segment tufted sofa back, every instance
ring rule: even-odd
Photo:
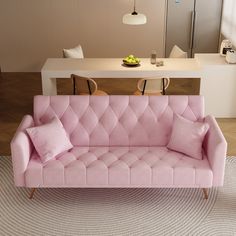
[[[65,128],[73,145],[78,146],[165,146],[169,140],[173,119],[173,113],[181,115],[186,118],[193,121],[202,120],[204,115],[204,100],[202,96],[112,96],[36,96],[34,99],[34,114],[35,124],[39,125],[50,121],[54,116],[58,116]]]

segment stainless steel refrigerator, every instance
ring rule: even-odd
[[[188,57],[193,57],[195,53],[214,53],[218,52],[219,44],[220,30],[222,10],[222,4],[223,0],[167,0],[167,8],[166,31],[166,48],[165,52],[167,57],[168,57],[173,46],[177,45],[185,51],[188,52]]]

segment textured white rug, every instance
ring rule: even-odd
[[[83,235],[143,235],[151,236],[154,235],[182,235],[215,235],[219,236],[228,235],[236,236],[236,158],[227,158],[226,169],[225,184],[223,188],[215,189],[211,189],[208,201],[204,200],[201,190],[195,189],[41,189],[36,192],[33,200],[28,200],[28,190],[14,187],[12,179],[12,172],[11,159],[8,157],[0,157],[0,235],[20,235],[35,236],[42,235],[46,236],[51,235],[66,235],[70,236]]]

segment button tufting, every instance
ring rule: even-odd
[[[59,179],[64,179],[64,173],[66,178],[72,181],[78,181],[71,176],[79,174],[80,176],[80,180],[85,184],[94,184],[100,181],[100,185],[107,183],[107,177],[111,178],[109,183],[120,184],[122,179],[124,186],[127,186],[137,181],[150,181],[148,176],[152,176],[152,182],[148,184],[157,185],[161,181],[169,181],[171,184],[173,180],[173,176],[177,176],[175,180],[176,184],[178,182],[178,178],[182,179],[186,179],[187,182],[192,181],[196,171],[197,171],[198,175],[202,172],[206,175],[206,170],[211,171],[208,163],[206,159],[200,161],[186,157],[182,159],[173,155],[178,155],[178,154],[163,147],[74,147],[71,151],[60,156],[60,160],[54,160],[44,167],[43,175],[43,179],[46,179],[51,175],[57,174]],[[35,170],[34,163],[36,159],[31,159],[27,172],[30,177],[31,166],[33,173]],[[183,168],[188,168],[186,173],[181,170]],[[187,176],[181,178],[182,174]]]
[[[68,96],[64,99],[56,97],[50,98],[39,97],[37,102],[41,106],[35,106],[35,117],[38,123],[43,123],[55,115],[59,116],[62,120],[68,134],[69,134],[74,145],[96,145],[109,146],[110,144],[119,146],[126,144],[133,146],[141,145],[164,146],[168,142],[170,129],[172,120],[167,118],[173,116],[173,113],[182,114],[186,117],[195,120],[202,118],[203,114],[200,98],[184,96],[169,98],[160,98],[160,101],[152,97],[148,98],[144,100],[139,98],[126,96],[118,99],[112,96],[105,98],[89,97],[85,96],[81,97],[74,97]],[[140,135],[137,134],[137,128],[139,131]]]

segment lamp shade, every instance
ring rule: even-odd
[[[133,25],[139,25],[146,24],[147,20],[146,16],[143,14],[138,13],[134,14],[132,13],[130,14],[125,14],[123,17],[123,22],[124,24]]]

